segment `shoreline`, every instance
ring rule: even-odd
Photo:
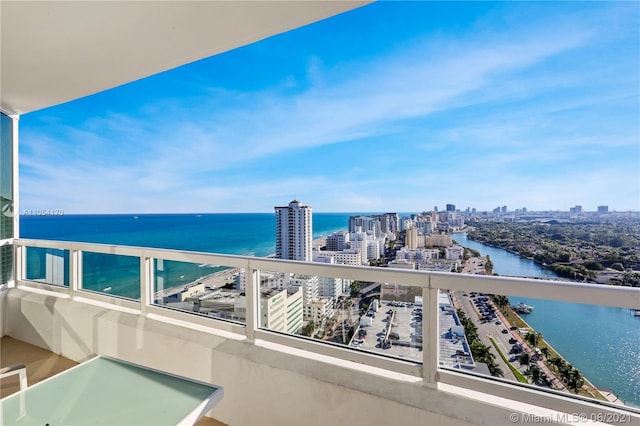
[[[584,381],[583,387],[590,388],[599,394],[605,400],[620,405],[625,406],[624,402],[615,395],[612,390],[607,390],[608,395],[604,395],[601,390],[597,387],[580,371],[580,374]],[[541,341],[543,341],[547,347],[552,350],[555,354],[569,364],[569,361],[546,340],[542,337]],[[522,316],[509,307],[514,316],[518,317],[522,323],[533,332],[536,333],[536,330],[522,318]],[[561,378],[556,375],[544,362],[544,356],[541,361],[552,373],[557,380],[564,386],[566,391],[571,394],[575,394],[567,389]],[[523,341],[523,344],[526,344],[529,349],[531,349],[529,344],[525,342],[523,336],[520,336]],[[594,399],[598,398],[592,396]]]
[[[598,397],[590,396],[592,398],[600,399],[615,404],[626,406],[635,406],[635,400],[632,396],[628,403],[608,388],[608,383],[604,385],[605,390],[602,390],[598,387],[588,378],[588,374],[581,371],[581,375],[584,381],[584,391],[592,395],[599,395]],[[492,244],[482,242],[468,238],[469,243],[474,246],[486,246],[491,249],[505,252],[509,255],[513,255],[522,261],[529,261],[538,268],[548,271],[553,272],[548,266],[541,264],[523,256]],[[549,343],[548,339],[543,338],[544,344],[566,362],[570,362]],[[541,276],[540,279],[559,281],[574,281],[569,279],[560,277],[556,278],[546,277]],[[536,330],[528,322],[524,320],[522,315],[518,315],[514,312],[515,317],[519,318],[530,330]],[[624,387],[621,392],[627,391]],[[483,249],[477,248],[481,251]]]
[[[228,267],[228,268],[200,277],[188,283],[183,283],[173,286],[165,288],[162,290],[155,293],[154,297],[167,297],[177,293],[184,289],[192,287],[199,284],[203,284],[210,287],[213,283],[213,288],[222,287],[222,285],[216,287],[216,284],[220,284],[223,276],[226,282],[229,275],[232,275],[240,271],[241,268]],[[312,249],[319,248],[327,244],[326,243],[327,236],[323,236],[312,241]],[[267,258],[275,258],[275,253],[272,253],[263,257]]]

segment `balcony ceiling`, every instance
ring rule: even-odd
[[[0,5],[0,32],[1,40],[0,87],[1,109],[7,113],[23,114],[86,96],[207,57],[362,6],[366,1],[105,1],[98,2],[72,1],[21,1],[1,0]]]

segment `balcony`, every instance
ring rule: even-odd
[[[79,363],[95,355],[109,356],[225,387],[225,399],[208,415],[228,424],[503,424],[552,420],[558,423],[584,423],[584,419],[616,424],[640,423],[639,410],[467,372],[462,369],[442,368],[439,364],[439,289],[462,291],[472,288],[480,292],[640,309],[639,289],[548,281],[323,264],[123,246],[16,239],[15,285],[0,292],[4,335],[43,348]],[[319,341],[267,328],[262,315],[265,305],[260,286],[270,277],[283,273],[401,284],[417,289],[424,301],[422,321],[423,342],[417,358],[401,358]],[[215,278],[223,285],[226,281],[225,273],[242,274],[245,288],[241,317],[231,313],[224,298],[196,304],[170,298],[166,294],[172,276],[180,278],[180,264],[225,266]],[[90,259],[103,255],[126,279],[139,285],[135,292],[124,293],[111,271],[92,269]]]

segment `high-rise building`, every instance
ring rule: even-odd
[[[455,205],[451,204],[446,204],[446,211],[449,212],[455,212],[456,210],[456,209]]]
[[[293,260],[312,261],[312,210],[310,206],[302,205],[298,200],[292,200],[287,207],[275,207],[276,223],[276,258]]]
[[[582,214],[582,206],[578,205],[574,206],[576,207],[571,207],[569,210],[570,213],[573,214]]]
[[[597,209],[598,214],[607,214],[608,212],[608,206],[606,205],[600,205],[602,206],[598,206]]]
[[[389,219],[389,231],[395,233],[399,231],[399,217],[397,213],[385,213],[385,214]]]

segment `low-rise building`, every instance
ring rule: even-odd
[[[362,264],[362,255],[360,249],[344,249],[346,250],[334,251],[330,251],[314,250],[313,255],[313,262],[333,263],[338,264],[353,265],[357,266]],[[333,261],[328,261],[325,259],[333,259]]]

